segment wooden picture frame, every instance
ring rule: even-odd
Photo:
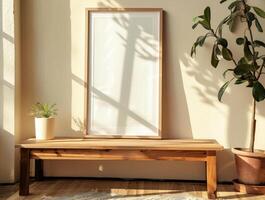
[[[85,92],[84,133],[85,137],[100,138],[139,138],[162,139],[162,75],[163,61],[162,57],[163,37],[163,10],[158,8],[86,8],[86,31],[85,76]],[[118,91],[113,82],[120,79],[120,86],[120,102],[112,96],[111,97],[106,94],[110,91],[114,93]],[[117,71],[117,77],[110,79],[102,69],[109,64],[112,71]],[[146,78],[142,78],[139,82],[139,76],[143,76],[140,70],[154,72]],[[139,38],[134,37],[134,42],[124,37],[127,33],[128,38],[129,33],[135,33]],[[133,59],[138,61],[140,65],[127,64],[132,62],[124,62]],[[119,45],[115,45],[116,48],[122,49],[119,53],[112,45],[116,40],[119,41]],[[123,51],[129,51],[126,49],[130,49],[133,58],[128,57]],[[139,86],[139,90],[134,88],[133,84],[138,85],[142,81],[147,84]],[[130,90],[134,91],[124,96],[121,92]],[[141,46],[137,48],[137,42],[145,43],[145,47]],[[111,51],[103,56],[101,52],[107,52],[105,46]],[[137,94],[140,90],[144,95],[131,95],[133,92]],[[123,59],[122,70],[119,68],[121,60],[119,59]],[[147,93],[153,93],[152,97],[146,97]],[[131,110],[130,106],[137,110],[140,114]],[[133,48],[127,48],[128,44],[132,44]],[[129,73],[123,72],[129,69],[131,70]],[[158,116],[153,116],[150,112],[151,111]],[[152,81],[154,82],[153,87],[150,89]],[[130,28],[130,22],[135,29]],[[120,72],[123,71],[122,76],[118,76]],[[117,55],[125,55],[121,56],[116,59]],[[150,32],[144,32],[147,28]],[[142,97],[142,101],[136,99]],[[144,109],[150,110],[144,113]],[[135,108],[138,106],[143,109]],[[105,58],[105,55],[111,59]],[[125,87],[130,83],[128,88]],[[138,74],[134,71],[138,70]],[[128,74],[130,81],[128,82]],[[149,89],[144,88],[145,85]],[[106,45],[109,41],[109,46]],[[137,103],[133,104],[135,100]]]

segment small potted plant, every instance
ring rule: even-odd
[[[229,78],[227,82],[219,89],[218,98],[220,102],[225,91],[230,84],[240,85],[244,85],[251,91],[253,99],[253,106],[251,122],[251,138],[249,148],[235,148],[231,151],[235,154],[235,160],[239,183],[254,185],[265,185],[265,151],[255,149],[256,117],[256,103],[265,100],[265,89],[261,80],[262,77],[265,73],[265,55],[264,53],[265,43],[259,39],[256,39],[254,33],[253,28],[260,32],[264,32],[259,20],[261,18],[265,18],[265,11],[258,7],[250,5],[244,0],[234,0],[229,2],[229,14],[223,18],[216,28],[214,30],[211,23],[211,11],[209,7],[205,8],[204,13],[199,16],[194,18],[194,23],[192,28],[194,29],[199,25],[208,31],[203,35],[197,38],[191,49],[191,56],[193,56],[196,52],[197,47],[203,46],[208,38],[212,38],[213,45],[211,59],[211,65],[216,69],[220,60],[223,59],[230,62],[229,68],[225,69],[223,74],[224,78]],[[234,41],[229,41],[224,37],[223,32],[224,26],[228,26],[232,33],[236,23],[241,23],[245,29],[239,37]],[[237,52],[242,52],[240,58],[236,58],[228,45],[233,42],[238,45]],[[220,4],[225,2],[228,0],[220,0]],[[252,4],[255,1],[251,1]]]
[[[36,139],[40,140],[51,139],[54,137],[54,124],[55,118],[54,118],[57,114],[56,104],[52,104],[52,105],[45,103],[39,103],[39,102],[31,106],[31,115],[35,117],[35,133]]]

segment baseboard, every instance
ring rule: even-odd
[[[176,182],[193,183],[206,183],[206,180],[192,180],[174,179],[164,179],[140,178],[126,178],[108,177],[77,177],[57,176],[46,176],[45,175],[44,180],[61,179],[81,179],[98,180],[104,180],[121,181],[144,181],[167,182]],[[232,181],[219,181],[218,184],[233,184]],[[34,177],[32,176],[29,178],[34,179]]]

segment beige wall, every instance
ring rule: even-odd
[[[27,115],[30,105],[38,101],[54,102],[58,104],[59,112],[56,129],[58,136],[81,136],[73,120],[83,117],[83,90],[82,86],[84,70],[85,46],[85,8],[92,7],[157,7],[165,9],[165,31],[166,47],[164,72],[163,121],[165,137],[174,138],[214,138],[228,149],[234,146],[248,146],[248,137],[251,99],[249,90],[243,87],[232,87],[224,98],[224,103],[218,103],[216,95],[219,88],[224,82],[221,73],[229,63],[223,61],[217,71],[210,66],[210,45],[200,50],[196,59],[190,58],[189,53],[193,42],[199,34],[203,34],[201,30],[192,31],[191,26],[193,17],[200,14],[207,5],[211,6],[214,19],[218,19],[228,13],[226,9],[219,5],[217,1],[178,0],[64,0],[23,0],[21,7],[22,33],[22,66],[21,70],[22,84],[22,139],[34,136],[33,119]],[[168,162],[113,162],[109,161],[99,162],[45,162],[46,169],[45,174],[49,176],[79,176],[157,178],[195,179],[204,179],[204,165],[196,163]],[[232,156],[229,149],[218,155],[218,174],[221,181],[230,180],[235,176]],[[265,149],[265,102],[258,103],[257,147]],[[257,0],[256,3],[265,9],[265,1]],[[265,36],[255,31],[255,35],[264,40]],[[227,34],[228,38],[235,39],[234,35]],[[99,165],[103,165],[103,171],[98,170]],[[237,57],[242,53],[238,51]],[[218,22],[214,20],[213,25]],[[234,49],[234,42],[231,47]]]

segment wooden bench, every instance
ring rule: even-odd
[[[172,160],[176,161],[180,160],[189,161],[201,161],[206,163],[206,173],[208,197],[212,199],[216,198],[217,185],[216,164],[216,151],[220,151],[224,148],[214,140],[181,140],[171,139],[167,140],[127,139],[83,139],[60,138],[56,139],[40,141],[33,139],[28,140],[16,146],[20,148],[21,157],[20,164],[20,176],[19,195],[29,195],[29,183],[30,159],[35,159],[35,175],[37,180],[41,180],[43,176],[43,160]]]

